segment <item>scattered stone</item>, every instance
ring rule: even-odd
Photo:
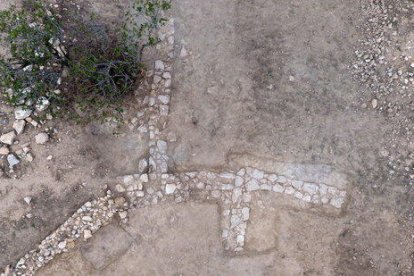
[[[122,185],[118,184],[115,188],[117,192],[122,193],[126,191],[124,187]]]
[[[123,180],[124,184],[128,184],[134,181],[134,176],[132,175],[127,175],[123,177]]]
[[[238,176],[236,176],[235,181],[235,185],[236,187],[240,187],[244,182],[244,179],[242,177]]]
[[[21,107],[17,107],[15,110],[15,119],[18,120],[23,120],[27,118],[32,114],[32,110],[23,108]]]
[[[164,71],[165,67],[164,63],[160,60],[156,60],[158,61],[155,61],[155,70],[162,71]]]
[[[44,97],[43,97],[39,99],[36,105],[36,109],[38,112],[42,112],[46,110],[49,106],[50,105],[50,101]]]
[[[188,52],[183,45],[180,52],[180,57],[183,58],[187,57],[188,56]]]
[[[170,100],[170,97],[167,95],[161,95],[157,98],[164,104],[168,104]]]
[[[167,195],[173,194],[175,192],[176,188],[177,188],[175,184],[166,184],[165,191]]]
[[[115,198],[114,202],[116,207],[121,209],[122,205],[123,207],[126,201],[124,197],[118,197],[116,198]]]
[[[49,135],[46,133],[43,132],[38,134],[35,137],[35,142],[38,144],[42,145],[46,144],[49,140]]]
[[[148,160],[146,159],[142,159],[139,161],[138,168],[139,173],[143,173],[147,171],[148,169]]]
[[[16,137],[16,133],[13,131],[10,132],[5,134],[4,134],[0,136],[0,142],[1,142],[8,145],[13,145],[14,141]]]
[[[277,193],[283,193],[284,189],[284,187],[278,184],[275,184],[273,187],[273,191]]]
[[[32,154],[31,153],[27,153],[24,158],[25,161],[29,162],[33,162],[34,158]]]
[[[88,222],[92,222],[93,220],[91,216],[83,216],[82,219],[83,221]]]
[[[84,230],[83,233],[83,239],[86,241],[92,237],[92,232],[89,230]]]
[[[378,104],[378,100],[377,99],[373,99],[371,103],[372,104],[372,108],[375,109],[377,108]]]
[[[339,196],[335,196],[331,199],[330,204],[336,208],[340,209],[345,200],[343,197]]]
[[[13,124],[13,129],[16,131],[17,135],[22,134],[24,132],[24,128],[26,123],[25,120],[16,120]]]
[[[256,169],[254,169],[251,173],[250,175],[254,178],[258,180],[259,180],[263,179],[264,175],[264,172]]]
[[[166,72],[164,73],[163,73],[162,77],[165,79],[171,79],[171,73],[170,72]]]
[[[250,216],[249,217],[250,213],[250,209],[248,207],[244,207],[243,209],[242,207],[242,216],[244,221],[248,221]]]
[[[0,155],[8,155],[10,152],[7,146],[2,146],[4,147],[0,147]]]
[[[293,181],[292,182],[292,186],[295,188],[299,190],[302,188],[303,184],[303,183],[304,182],[295,180]]]
[[[247,183],[247,191],[255,191],[260,189],[260,187],[257,181],[255,180],[257,179],[253,179],[248,182]]]
[[[303,190],[311,195],[312,195],[316,194],[319,188],[316,184],[308,183],[304,183],[303,188]]]
[[[66,241],[63,241],[58,244],[58,248],[62,250],[66,248]]]
[[[12,168],[20,163],[19,159],[13,154],[9,154],[7,157],[7,160],[10,167]]]
[[[32,198],[30,197],[25,197],[24,200],[28,206],[29,205],[30,205]]]
[[[142,183],[147,183],[149,181],[148,174],[142,174],[140,177],[140,181],[144,182]],[[142,188],[143,187],[139,188],[142,189]]]
[[[154,84],[157,84],[161,82],[162,78],[160,76],[156,75],[155,74],[153,81]]]
[[[120,218],[123,219],[127,218],[127,214],[129,214],[125,211],[121,212],[118,213]]]

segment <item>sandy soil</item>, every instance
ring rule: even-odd
[[[388,140],[401,141],[393,129],[395,121],[362,104],[371,104],[371,94],[361,93],[364,84],[355,79],[350,68],[355,57],[354,51],[365,34],[360,31],[366,22],[360,6],[371,1],[315,0],[306,1],[254,0],[227,1],[175,0],[170,16],[175,19],[176,35],[171,113],[167,128],[178,140],[170,144],[171,171],[206,168],[222,169],[246,163],[254,164],[270,159],[279,162],[331,166],[348,176],[349,201],[339,214],[320,208],[308,208],[291,199],[264,192],[256,192],[247,234],[245,253],[237,255],[227,254],[220,243],[220,208],[217,204],[201,202],[180,205],[166,204],[134,211],[127,226],[116,223],[100,231],[93,238],[57,260],[41,271],[40,275],[287,275],[414,275],[413,192],[400,175],[390,175],[388,161],[380,152],[390,147]],[[59,131],[47,146],[32,145],[35,161],[23,164],[17,171],[17,178],[0,178],[0,268],[15,261],[51,232],[87,199],[97,194],[118,176],[135,173],[139,159],[146,154],[147,137],[141,136],[129,122],[141,108],[142,96],[130,104],[124,125],[96,123],[83,127],[56,120],[47,123]],[[93,9],[113,20],[123,5],[101,1],[93,2]],[[21,137],[21,143],[31,140],[38,130],[30,126]],[[22,200],[26,195],[34,198],[30,207]],[[0,132],[6,131],[12,125],[12,119],[8,126],[0,126]],[[183,47],[190,55],[180,59]],[[12,110],[0,105],[0,110],[10,114]],[[149,52],[148,65],[156,58]],[[31,220],[24,216],[28,213],[34,214]],[[45,159],[50,155],[54,156],[51,162]]]

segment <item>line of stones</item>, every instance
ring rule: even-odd
[[[151,180],[159,179],[160,175],[168,172],[168,162],[169,158],[167,152],[168,148],[166,136],[164,132],[167,124],[170,106],[171,93],[172,71],[172,59],[174,56],[174,44],[175,40],[174,33],[175,33],[174,20],[170,19],[166,25],[158,32],[160,33],[159,38],[163,41],[159,45],[159,47],[165,47],[168,54],[165,61],[159,60],[155,61],[153,81],[151,88],[151,93],[149,99],[149,105],[150,115],[148,123],[149,133],[149,167]]]
[[[35,249],[28,252],[17,262],[13,268],[7,267],[0,275],[4,276],[11,275],[34,275],[35,272],[44,266],[58,255],[63,253],[75,247],[75,242],[80,239],[88,240],[93,234],[105,225],[109,224],[113,217],[117,214],[122,218],[126,217],[128,207],[128,203],[124,197],[115,197],[109,189],[104,196],[87,202],[76,211],[70,218],[51,234],[44,239]]]
[[[125,192],[133,206],[137,208],[153,205],[171,198],[177,203],[189,201],[216,201],[222,206],[222,238],[225,249],[229,251],[238,252],[243,250],[247,225],[250,217],[250,205],[252,198],[252,192],[261,191],[273,192],[287,195],[313,205],[329,206],[340,210],[346,199],[346,192],[322,183],[312,183],[265,172],[255,168],[247,167],[235,172],[218,173],[207,171],[187,172],[175,174],[161,174],[161,189],[155,189],[149,182],[147,174],[125,176],[122,180],[123,185],[118,184],[117,192]]]

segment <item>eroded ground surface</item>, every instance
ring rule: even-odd
[[[313,275],[410,275],[414,274],[413,245],[413,180],[412,108],[414,53],[413,2],[317,0],[305,1],[254,0],[244,1],[220,1],[182,0],[173,2],[172,18],[174,34],[170,30],[157,50],[148,53],[148,64],[153,64],[151,57],[165,61],[155,63],[155,76],[149,73],[149,83],[154,82],[153,91],[163,86],[162,92],[150,95],[149,136],[139,126],[131,127],[131,116],[123,132],[110,124],[80,127],[52,121],[59,130],[55,139],[45,146],[33,145],[34,161],[19,171],[24,174],[17,179],[1,178],[1,213],[0,267],[14,263],[67,219],[81,205],[104,189],[106,183],[117,196],[124,195],[131,204],[127,218],[123,211],[114,211],[115,220],[89,237],[88,229],[82,231],[76,244],[55,244],[64,252],[39,271],[40,275]],[[149,171],[139,171],[139,159],[149,153]],[[27,195],[34,198],[29,207],[22,198]],[[389,68],[396,68],[389,77],[402,82],[387,80]],[[146,103],[142,97],[137,97],[137,105]],[[399,24],[387,24],[395,18]],[[24,133],[29,136],[35,129]],[[35,215],[30,220],[27,213]]]

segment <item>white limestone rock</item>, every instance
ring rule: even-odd
[[[175,184],[166,184],[165,191],[167,195],[171,195],[172,194],[176,191],[177,187]]]
[[[13,124],[13,129],[15,130],[18,135],[23,133],[24,132],[24,128],[26,124],[26,121],[24,120],[16,120]]]
[[[250,217],[250,208],[246,207],[242,208],[242,217],[244,221],[248,221]]]
[[[84,230],[83,233],[83,238],[85,241],[91,238],[92,236],[92,232],[89,230]]]
[[[23,120],[27,118],[32,114],[32,110],[23,108],[24,107],[17,107],[15,110],[15,119],[18,120]]]
[[[285,194],[290,195],[294,194],[295,193],[295,189],[294,188],[289,186],[289,187],[286,188],[284,192]]]
[[[311,195],[313,195],[317,193],[319,188],[318,185],[311,183],[304,183],[303,188],[303,190]]]
[[[30,205],[32,198],[30,197],[24,197],[24,201],[25,201],[27,205]]]
[[[39,99],[36,105],[36,111],[41,112],[45,111],[50,105],[50,101],[47,98],[43,97]]]
[[[7,160],[10,167],[13,167],[19,164],[20,162],[20,161],[14,154],[10,154],[7,156]]]
[[[13,145],[14,141],[16,137],[16,133],[14,131],[10,131],[12,132],[9,132],[0,136],[0,142],[8,145]]]
[[[256,179],[250,179],[252,180],[248,181],[246,185],[247,191],[255,191],[260,189],[260,187]]]
[[[38,134],[35,137],[35,142],[40,145],[44,145],[45,144],[49,141],[49,135],[46,133],[42,132]]]
[[[235,181],[235,186],[238,187],[242,186],[244,182],[244,179],[240,176],[236,176]]]
[[[7,146],[2,146],[4,147],[0,147],[0,155],[7,155],[11,152],[10,151]]]
[[[180,57],[183,58],[187,57],[188,56],[188,52],[184,46],[182,46],[180,53]]]
[[[254,170],[250,173],[251,177],[255,178],[255,179],[259,180],[263,179],[264,175],[264,172],[257,169],[252,169]]]
[[[155,70],[162,71],[164,71],[165,67],[164,63],[160,60],[156,60],[155,63]]]
[[[158,98],[159,99],[161,103],[165,104],[169,104],[170,100],[170,96],[166,95],[162,95],[158,96]]]
[[[330,204],[334,207],[340,209],[345,200],[345,198],[339,195],[338,195],[336,196],[335,196],[331,199]]]
[[[277,193],[283,193],[284,189],[284,187],[278,184],[275,184],[273,187],[273,191]]]
[[[297,189],[300,190],[302,188],[303,184],[303,182],[301,181],[295,180],[293,181],[292,182],[292,186]]]

